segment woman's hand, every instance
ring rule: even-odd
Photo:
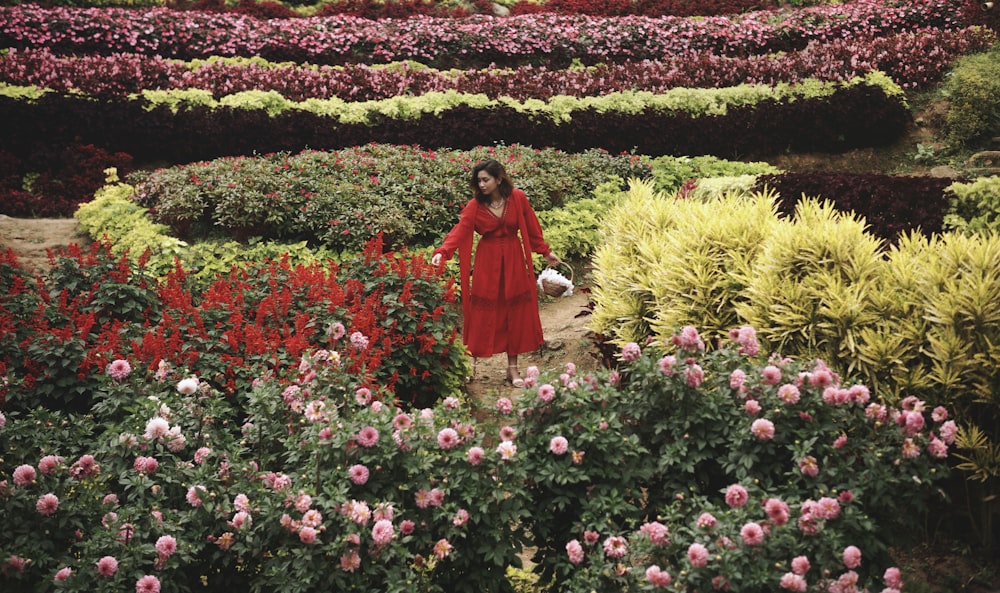
[[[555,267],[561,264],[561,259],[552,252],[550,252],[544,256],[546,261],[551,267]]]
[[[431,261],[431,265],[436,267],[440,265],[442,259],[442,255],[439,253],[432,255]]]

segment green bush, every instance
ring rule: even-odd
[[[950,101],[946,122],[948,143],[958,147],[974,145],[1000,134],[1000,48],[995,48],[989,52],[961,57],[944,84],[943,89]]]
[[[970,183],[956,182],[945,189],[951,197],[948,210],[943,221],[943,230],[967,233],[987,233],[1000,231],[1000,177],[994,176],[980,178]]]

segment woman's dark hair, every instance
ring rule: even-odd
[[[500,194],[504,197],[509,197],[514,188],[513,184],[505,169],[501,163],[493,159],[487,159],[476,164],[473,168],[470,181],[470,185],[473,191],[475,199],[480,202],[486,204],[490,199],[483,194],[479,188],[478,179],[479,172],[484,171],[497,180]]]

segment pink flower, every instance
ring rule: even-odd
[[[713,527],[718,523],[716,519],[711,513],[703,512],[698,518],[696,522],[697,526],[701,528],[709,529]]]
[[[410,520],[403,520],[400,524],[400,531],[403,535],[407,535],[412,534],[415,528],[415,523]]]
[[[703,368],[696,364],[692,364],[685,369],[685,379],[686,383],[689,387],[696,388],[700,387],[704,379],[704,373]]]
[[[785,589],[795,592],[805,592],[808,586],[805,578],[801,575],[790,572],[783,575],[780,580],[780,586]]]
[[[948,417],[948,412],[946,408],[942,406],[936,406],[931,413],[931,417],[934,422],[939,423],[944,422]]]
[[[902,574],[898,567],[890,567],[884,572],[883,578],[887,586],[891,588],[899,589],[903,588]]]
[[[161,587],[159,579],[157,577],[150,575],[145,575],[138,580],[135,587],[136,593],[159,593]]]
[[[661,523],[654,521],[642,525],[639,530],[639,532],[647,536],[654,545],[667,545],[670,543],[669,536],[670,536],[669,529]]]
[[[741,346],[738,351],[739,354],[751,357],[757,356],[760,348],[756,336],[755,328],[748,326],[741,327],[730,330],[729,335],[731,339]]]
[[[781,401],[787,405],[794,405],[800,401],[800,392],[797,386],[793,384],[787,383],[779,387],[777,392],[777,396]]]
[[[437,443],[441,448],[446,450],[451,449],[458,445],[460,441],[458,434],[453,428],[445,428],[438,432],[437,439]]]
[[[128,361],[121,359],[117,359],[107,365],[106,372],[113,380],[120,381],[126,379],[130,374],[132,370]]]
[[[108,577],[112,576],[117,572],[118,566],[117,560],[111,556],[104,556],[98,560],[96,567],[97,567],[97,572],[102,576]]]
[[[459,509],[456,513],[452,520],[452,524],[455,526],[461,526],[465,524],[469,519],[469,514],[467,510],[463,509]]]
[[[301,523],[306,526],[317,528],[322,524],[322,513],[315,509],[308,509],[303,514]]]
[[[906,438],[901,448],[901,453],[904,458],[912,459],[918,457],[920,454],[920,448],[912,438]]]
[[[361,560],[357,550],[350,550],[349,552],[342,555],[340,561],[340,568],[346,572],[353,572],[360,567]]]
[[[670,376],[674,374],[674,367],[676,363],[676,357],[672,355],[668,355],[661,358],[658,363],[659,368],[662,374],[666,376]]]
[[[796,557],[791,561],[792,571],[798,575],[805,575],[810,570],[811,566],[809,559],[805,555]]]
[[[760,545],[764,539],[764,532],[762,528],[759,524],[752,522],[744,524],[740,531],[741,538],[746,545],[753,546]]]
[[[802,474],[811,477],[817,476],[819,470],[817,460],[812,456],[808,456],[799,461],[799,467]]]
[[[54,475],[63,461],[62,456],[52,455],[46,455],[39,460],[38,471],[45,475]]]
[[[154,473],[158,467],[158,461],[152,457],[139,456],[135,460],[133,466],[136,472],[149,474]]]
[[[764,509],[769,519],[774,525],[779,526],[784,525],[790,520],[790,508],[786,503],[778,499],[770,498],[765,501]]]
[[[622,360],[626,362],[633,362],[639,359],[641,355],[641,350],[638,344],[634,342],[629,342],[623,346],[621,354]]]
[[[391,521],[384,519],[376,521],[372,529],[372,538],[375,545],[380,546],[388,544],[392,539],[395,531]]]
[[[27,486],[34,483],[37,477],[36,471],[34,467],[26,463],[15,468],[12,477],[14,484],[18,486]]]
[[[703,545],[698,543],[694,543],[689,546],[687,553],[688,559],[691,565],[696,568],[705,567],[708,561],[709,555],[707,548]]]
[[[838,517],[840,512],[840,505],[837,499],[832,497],[823,497],[818,500],[813,508],[816,516],[822,519],[832,520]]]
[[[50,516],[56,513],[59,505],[59,500],[57,496],[52,493],[48,493],[39,497],[36,503],[36,509],[39,514],[43,516]]]
[[[508,414],[512,413],[513,409],[513,405],[511,399],[504,397],[502,397],[497,400],[496,405],[497,410],[502,414]]]
[[[928,453],[935,458],[946,458],[948,454],[948,446],[940,439],[936,436],[932,435],[927,447]]]
[[[54,579],[56,581],[66,581],[72,574],[72,569],[69,567],[63,567],[55,574]]]
[[[860,549],[852,545],[847,547],[843,550],[842,559],[846,567],[850,569],[854,569],[861,565],[862,558],[862,554]]]
[[[584,530],[584,540],[588,545],[592,545],[596,544],[600,537],[599,533],[595,531],[589,530]]]
[[[301,542],[308,545],[312,544],[316,541],[318,533],[314,527],[308,526],[303,526],[298,530],[298,535]]]
[[[176,386],[177,391],[183,395],[193,395],[198,390],[199,382],[196,376],[179,381]]]
[[[760,404],[757,400],[753,399],[746,399],[744,406],[745,411],[751,416],[754,416],[760,412],[762,408]]]
[[[357,485],[363,485],[368,481],[370,474],[368,468],[362,464],[354,464],[349,469],[349,475],[351,482]]]
[[[158,538],[155,544],[155,548],[159,556],[163,558],[168,558],[176,552],[177,547],[177,543],[175,538],[169,535],[165,535]]]
[[[561,436],[556,436],[551,439],[550,444],[550,449],[553,454],[558,455],[562,455],[566,453],[568,449],[568,443],[567,439]]]
[[[379,439],[379,434],[378,430],[371,426],[366,426],[360,430],[356,437],[357,442],[362,446],[368,448],[375,446]]]
[[[245,512],[249,513],[252,512],[252,507],[246,494],[242,493],[238,493],[234,499],[233,505],[236,510]]]
[[[761,372],[762,382],[767,385],[776,385],[781,381],[782,373],[778,367],[771,365],[767,365]]]
[[[668,587],[672,581],[671,575],[666,571],[661,570],[658,565],[650,565],[645,572],[646,579],[653,587]]]
[[[550,402],[555,398],[556,394],[555,388],[550,384],[546,383],[538,387],[537,393],[540,400],[547,403]]]
[[[237,511],[229,522],[229,525],[236,529],[250,528],[252,524],[252,518],[250,514],[244,511]]]
[[[610,558],[622,558],[627,552],[627,542],[622,536],[609,536],[603,543],[603,548],[606,556]]]
[[[466,457],[468,462],[473,465],[477,465],[483,461],[485,455],[485,451],[481,447],[475,446],[470,448],[467,452]]]
[[[736,369],[731,372],[729,379],[729,384],[732,389],[741,391],[744,386],[746,378],[746,373],[740,369]]]
[[[569,561],[575,565],[579,565],[584,559],[584,551],[579,541],[574,539],[569,542],[565,545]]]
[[[775,434],[775,428],[773,423],[767,419],[762,418],[754,420],[751,426],[751,433],[760,440],[770,440],[774,438]]]
[[[700,337],[697,329],[692,326],[684,326],[679,335],[675,334],[672,338],[673,343],[681,349],[689,351],[700,351],[705,349],[705,345],[703,341]]]
[[[446,558],[453,551],[453,547],[446,538],[439,539],[433,547],[433,553],[438,560]]]
[[[330,324],[327,328],[327,333],[332,340],[338,340],[346,334],[346,328],[341,322],[335,322]]]
[[[847,443],[848,437],[842,434],[836,438],[833,444],[835,449],[839,449],[844,447]]]
[[[951,445],[954,443],[957,436],[957,426],[955,422],[950,419],[942,424],[939,430],[940,437],[946,444]]]
[[[725,494],[725,502],[731,507],[736,508],[741,507],[747,504],[749,496],[745,488],[738,484],[733,484],[728,487]]]
[[[189,488],[185,497],[190,506],[195,507],[200,507],[203,503],[199,496],[199,492],[205,492],[206,490],[204,486],[198,485],[194,485]]]
[[[499,433],[501,440],[512,441],[516,438],[516,432],[514,428],[508,425],[505,425],[500,429]]]

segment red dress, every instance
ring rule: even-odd
[[[484,358],[497,353],[519,354],[536,350],[543,342],[537,299],[537,290],[531,253],[547,254],[551,250],[544,240],[540,224],[523,191],[514,189],[507,201],[503,212],[499,217],[474,199],[465,206],[457,223],[434,253],[441,253],[446,260],[459,251],[464,320],[463,339],[473,357]],[[474,232],[480,235],[472,268],[471,287],[468,281]]]

